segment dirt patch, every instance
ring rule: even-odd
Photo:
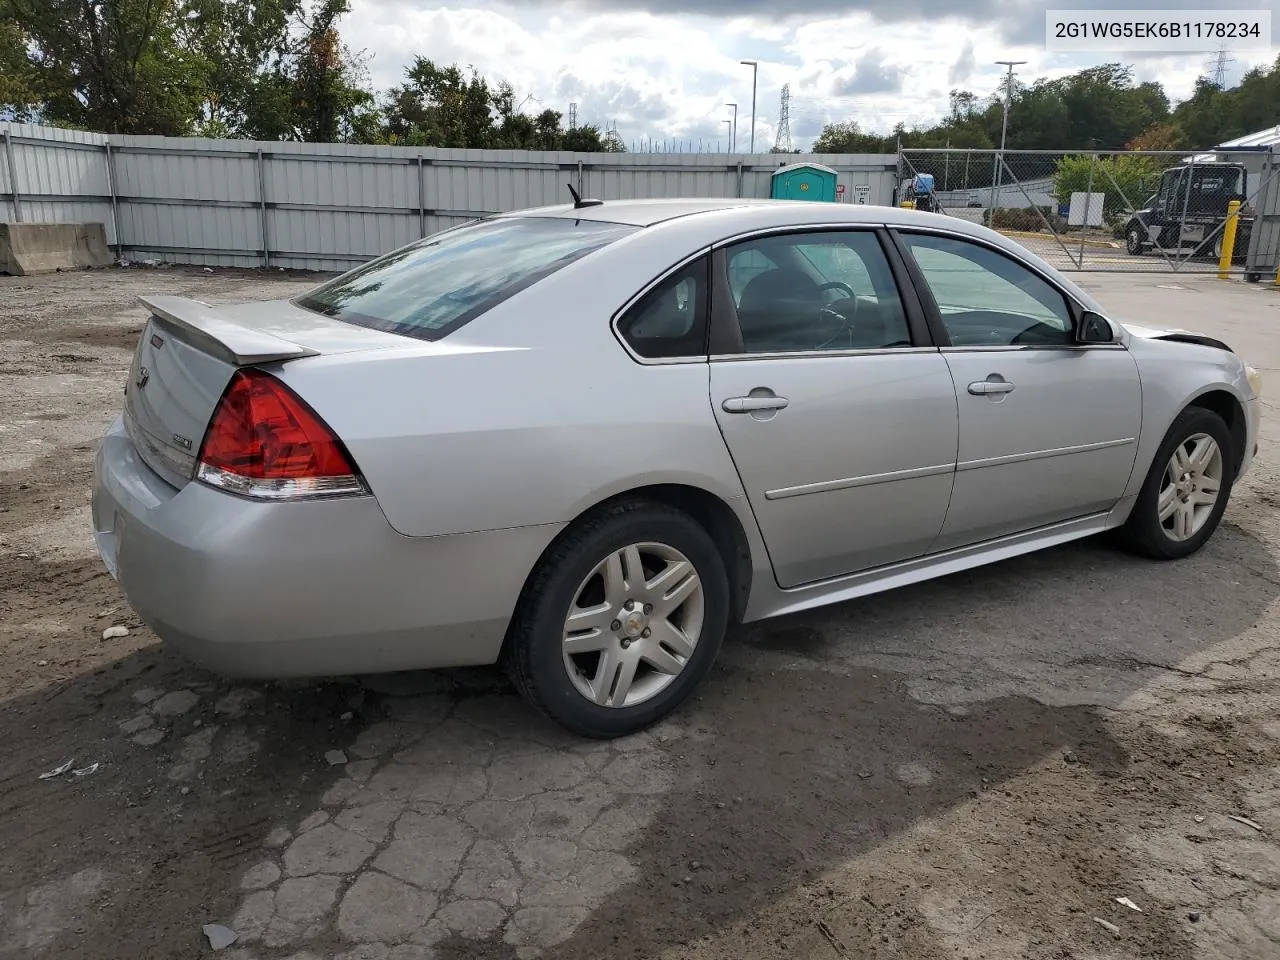
[[[86,325],[50,332],[44,338],[61,343],[77,342],[104,347],[114,347],[133,351],[145,325],[145,321],[122,326]],[[49,358],[63,363],[94,361],[95,357],[84,357],[73,354],[51,354]]]

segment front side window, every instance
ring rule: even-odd
[[[705,256],[669,275],[631,308],[618,324],[618,332],[639,356],[652,359],[706,357],[708,264],[710,259]]]
[[[439,340],[515,294],[569,264],[639,228],[623,224],[552,217],[494,218],[440,233],[408,245],[330,281],[295,301],[299,306],[352,324],[428,340]]]
[[[940,312],[943,324],[953,346],[1020,346],[1069,345],[1074,343],[1074,324],[1065,296],[1034,272],[1010,258],[978,243],[950,237],[904,233],[901,237],[917,263]]]
[[[891,269],[878,237],[871,231],[836,231],[775,235],[734,245],[727,250],[729,281],[745,353],[791,353],[908,347],[912,345],[905,312]]]
[[[1159,195],[1159,201],[1166,205],[1172,205],[1180,199],[1185,181],[1185,169],[1180,169],[1175,172],[1166,173],[1162,180]]]

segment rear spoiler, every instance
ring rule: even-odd
[[[319,355],[317,351],[261,330],[234,322],[207,303],[183,297],[162,295],[138,297],[139,302],[161,320],[180,328],[182,336],[204,351],[236,366],[244,366]]]

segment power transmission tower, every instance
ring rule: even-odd
[[[784,84],[781,93],[778,125],[773,149],[775,153],[789,153],[793,151],[790,129],[790,97],[789,84]]]
[[[577,102],[571,102],[569,106],[569,114],[568,121],[570,130],[576,129],[577,125]]]
[[[1220,89],[1225,89],[1228,65],[1235,62],[1234,59],[1228,57],[1228,52],[1224,43],[1215,57],[1206,63],[1206,67],[1211,71],[1210,75],[1213,83]]]

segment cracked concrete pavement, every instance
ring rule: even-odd
[[[238,933],[231,960],[445,960],[449,958],[912,958],[1157,958],[1269,960],[1280,954],[1280,544],[1280,428],[1271,384],[1280,384],[1280,292],[1198,278],[1087,276],[1104,303],[1223,337],[1264,372],[1268,394],[1259,463],[1236,492],[1224,526],[1204,552],[1181,564],[1146,564],[1089,541],[833,608],[735,630],[697,701],[652,731],[612,743],[582,742],[533,716],[491,670],[259,685],[233,684],[188,667],[154,643],[97,565],[86,530],[88,442],[110,418],[139,315],[128,299],[144,288],[228,299],[290,294],[302,281],[258,277],[116,271],[0,283],[0,428],[0,584],[0,734],[12,748],[0,779],[0,957],[193,957],[210,952],[200,926],[220,922]],[[101,765],[91,776],[37,779],[69,758]],[[101,639],[115,623],[130,628],[126,638]]]

